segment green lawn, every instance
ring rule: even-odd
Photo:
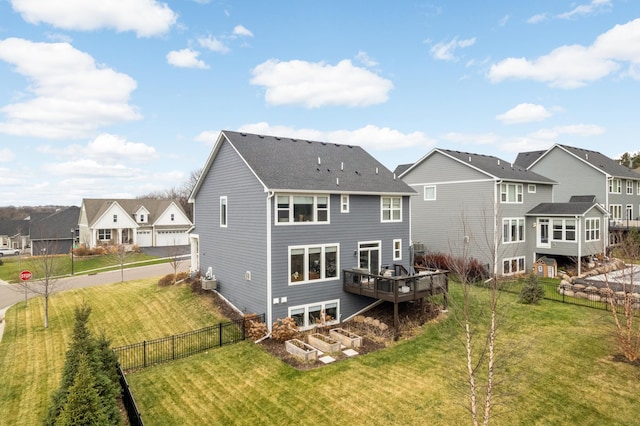
[[[28,256],[9,256],[1,258],[3,264],[0,267],[0,279],[9,282],[15,282],[19,281],[19,272],[22,270],[30,270],[35,273],[38,269],[38,261]],[[74,257],[73,268],[76,275],[82,274],[100,268],[120,269],[119,261],[113,256],[103,255],[101,256],[79,257]],[[58,275],[69,275],[71,272],[71,259],[70,255],[61,255],[56,258],[56,264]],[[149,261],[145,264],[153,264],[155,257],[142,253],[130,253],[126,259],[126,263],[134,263],[136,262]],[[166,260],[157,260],[157,263],[166,262]],[[34,276],[34,279],[38,278]]]
[[[6,314],[6,328],[0,347],[0,364],[2,368],[0,376],[0,425],[36,425],[42,423],[52,394],[59,385],[66,349],[71,337],[74,318],[73,309],[85,300],[92,308],[89,325],[95,334],[103,330],[112,341],[114,347],[200,328],[220,322],[221,317],[213,307],[194,296],[187,286],[172,286],[159,288],[156,284],[157,278],[70,291],[53,294],[50,300],[50,324],[48,329],[43,329],[43,298],[35,298],[28,301],[28,307],[23,302],[11,307]]]
[[[425,424],[446,425],[470,423],[465,407],[464,359],[460,328],[456,320],[460,295],[459,286],[451,283],[450,312],[436,321],[426,324],[415,339],[402,341],[386,349],[308,371],[299,371],[273,357],[251,342],[243,342],[172,362],[144,369],[127,376],[146,424],[280,424],[421,425]],[[499,334],[496,402],[501,404],[492,423],[502,425],[566,425],[637,424],[640,401],[640,367],[615,361],[610,313],[547,301],[535,306],[517,304],[515,295],[504,293],[500,296],[505,308]],[[0,364],[3,368],[0,378],[0,425],[37,424],[43,417],[52,391],[57,387],[73,320],[73,307],[85,300],[94,308],[89,324],[96,330],[106,329],[115,346],[198,328],[218,321],[218,316],[183,287],[157,288],[151,280],[58,293],[52,297],[51,329],[43,330],[39,298],[8,310],[5,337],[0,345]],[[486,289],[475,289],[474,295],[480,303],[486,299]]]
[[[461,331],[455,319],[459,289],[453,284],[450,313],[439,321],[425,325],[420,336],[381,351],[309,371],[297,371],[266,353],[253,343],[246,342],[129,374],[128,379],[145,420],[151,424],[252,424],[287,425],[291,424],[414,425],[449,425],[471,423],[465,407],[464,353],[461,344]],[[515,295],[503,293],[500,297],[506,308],[499,336],[497,381],[495,400],[498,404],[492,424],[507,425],[567,425],[638,424],[638,407],[640,403],[640,367],[614,361],[609,313],[547,301],[537,306],[515,304]]]

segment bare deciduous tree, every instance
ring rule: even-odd
[[[120,244],[113,248],[112,256],[116,261],[120,268],[121,274],[121,282],[124,282],[124,267],[128,258],[130,253],[127,249],[126,245]]]
[[[174,240],[174,245],[167,246],[167,256],[169,259],[169,263],[173,270],[173,284],[176,284],[178,269],[182,263],[182,257],[180,256],[180,252],[178,246],[176,246]]]
[[[640,321],[637,317],[640,306],[640,285],[635,284],[636,269],[633,262],[640,259],[640,234],[634,229],[623,236],[619,236],[619,244],[616,248],[616,255],[620,257],[631,264],[613,273],[605,272],[605,283],[609,293],[607,298],[614,320],[617,344],[618,348],[629,362],[634,362],[640,358]]]
[[[57,278],[60,275],[62,266],[62,257],[56,253],[55,243],[50,243],[41,248],[41,252],[30,259],[30,263],[32,270],[33,278],[28,281],[20,281],[18,285],[21,289],[25,291],[25,298],[27,293],[31,293],[43,296],[44,300],[44,327],[48,329],[49,321],[49,303],[50,297],[61,285]]]

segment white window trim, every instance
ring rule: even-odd
[[[284,226],[330,224],[330,198],[329,194],[319,194],[297,193],[293,194],[281,193],[274,196],[274,205],[275,213],[274,218],[276,226]],[[314,221],[294,221],[294,202],[293,200],[295,196],[312,197],[313,199],[313,203]],[[289,215],[289,222],[279,222],[278,218],[279,218],[278,214],[279,210],[278,205],[278,197],[289,197],[289,205],[288,209]],[[318,221],[318,197],[326,197],[327,201],[327,221]]]
[[[601,230],[600,223],[600,218],[585,218],[585,241],[600,241],[600,234]],[[591,238],[591,234],[594,234],[594,238]],[[597,226],[592,226],[597,223]]]
[[[611,178],[609,182],[609,193],[616,194],[621,194],[621,180],[618,178]],[[614,181],[617,183],[617,191],[614,191]]]
[[[227,196],[221,196],[220,199],[219,213],[220,215],[219,221],[220,223],[220,227],[227,228],[228,226],[228,200]],[[223,205],[224,207],[224,216],[223,213]],[[223,220],[224,218],[224,222],[223,224]]]
[[[340,299],[334,299],[320,302],[294,306],[289,307],[287,313],[290,318],[292,317],[292,311],[299,309],[304,309],[304,313],[305,325],[298,327],[302,330],[306,330],[311,329],[316,327],[321,324],[308,324],[309,316],[309,307],[320,305],[322,310],[326,310],[326,305],[334,303],[336,304],[336,317],[331,321],[324,322],[327,325],[331,325],[340,323],[341,312],[340,314]]]
[[[516,183],[500,183],[500,199],[501,203],[508,204],[523,204],[523,185]],[[509,187],[514,185],[515,189],[515,201],[508,201],[509,193]],[[503,194],[505,198],[503,201]]]
[[[628,179],[626,181],[626,194],[629,195],[633,195],[633,181]]]
[[[534,184],[528,184],[527,189],[528,189],[528,193],[536,193],[537,189],[536,185]]]
[[[380,218],[382,223],[398,223],[402,222],[403,210],[403,197],[399,196],[380,196]],[[390,218],[387,220],[384,219],[384,210],[385,212],[384,203],[384,199],[388,198],[390,201],[390,205],[389,210],[390,214]],[[399,208],[394,208],[393,203],[394,199],[400,199]],[[399,211],[399,219],[393,219],[393,211]]]
[[[402,260],[402,240],[400,239],[394,239],[392,249],[393,247],[393,259],[394,261],[398,260]],[[398,248],[396,248],[396,244],[398,244]]]
[[[502,224],[503,224],[502,230],[503,234],[502,242],[505,244],[520,243],[525,242],[525,233],[526,235],[525,227],[526,223],[525,218],[521,217],[515,217],[511,218],[503,218]],[[519,239],[511,240],[511,232],[507,234],[504,233],[505,222],[508,222],[509,229],[510,232],[513,220],[516,221],[516,225],[519,234],[521,229],[521,235],[519,235]],[[520,221],[522,221],[522,226],[521,228],[518,226]],[[508,237],[507,241],[504,237]]]
[[[575,243],[578,241],[577,224],[578,223],[577,219],[566,219],[550,218],[550,240],[560,242]],[[566,239],[567,225],[567,221],[574,221],[574,239],[570,240]],[[562,221],[562,238],[560,239],[555,238],[554,231],[554,221]]]
[[[640,181],[638,181],[636,182],[637,188],[637,194],[635,195],[640,195]]]
[[[328,244],[318,244],[306,245],[288,246],[288,265],[287,269],[288,279],[288,285],[294,286],[304,284],[332,281],[340,279],[340,243],[330,243]],[[317,279],[309,280],[307,275],[309,270],[308,260],[309,250],[311,248],[321,248],[321,263],[320,265],[321,277]],[[291,251],[297,249],[304,249],[303,279],[298,281],[292,281],[291,266]],[[326,266],[325,265],[326,251],[324,250],[328,247],[336,247],[336,277],[325,277]]]
[[[348,194],[342,194],[340,199],[341,207],[341,213],[349,213],[350,205],[350,198]]]
[[[622,204],[610,204],[609,207],[609,211],[611,215],[611,219],[616,220],[622,220]],[[620,216],[617,216],[613,213],[617,213],[611,210],[618,210]]]
[[[526,268],[526,263],[525,256],[520,256],[516,257],[508,258],[503,258],[502,261],[502,268],[501,270],[504,276],[512,275],[525,272]],[[513,260],[517,261],[517,267],[515,271],[511,270],[511,264]],[[509,262],[510,267],[509,268],[509,272],[505,273],[504,268],[504,262]],[[520,261],[522,261],[522,269],[520,269]]]
[[[436,185],[425,185],[423,188],[423,197],[425,201],[435,201],[437,198],[437,190]],[[427,195],[427,189],[429,188],[433,188],[433,196],[432,198],[428,198]]]

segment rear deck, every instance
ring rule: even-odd
[[[448,289],[448,272],[440,270],[423,270],[416,274],[410,275],[395,266],[395,270],[391,270],[383,275],[372,274],[358,269],[343,269],[343,291],[394,303],[394,326],[398,328],[398,303],[421,300],[426,297],[440,294],[444,295],[444,304],[446,309]]]

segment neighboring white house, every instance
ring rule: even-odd
[[[190,243],[187,231],[193,225],[180,205],[173,200],[165,199],[83,199],[78,222],[79,230],[79,242],[91,248],[101,245],[134,244],[142,247],[159,246],[186,245]]]

